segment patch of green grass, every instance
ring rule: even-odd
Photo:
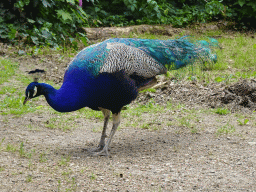
[[[217,114],[222,115],[226,115],[230,113],[230,111],[228,109],[224,108],[219,108],[212,110]]]
[[[177,103],[179,104],[175,105],[175,109],[181,109],[185,107],[185,105],[181,103]]]
[[[58,188],[57,186],[58,191],[60,191],[61,185],[61,180],[58,180]]]
[[[0,150],[2,145],[2,144],[5,139],[5,137],[3,137],[0,143]]]
[[[23,105],[24,96],[23,98],[21,95],[20,93],[18,98],[16,95],[8,96],[10,97],[5,97],[0,104],[0,114],[3,115],[13,114],[14,115],[19,116],[27,113],[36,111],[36,108],[34,107],[30,104]]]
[[[20,116],[27,113],[33,112],[37,110],[42,107],[38,106],[37,107],[32,103],[34,102],[28,102],[24,107],[23,103],[25,96],[24,94],[25,88],[28,84],[32,82],[31,77],[18,73],[14,72],[18,69],[18,64],[8,60],[0,58],[0,85],[4,83],[5,81],[5,85],[0,87],[0,113],[1,115],[5,115],[12,114],[16,116]],[[40,98],[36,98],[32,100],[34,101],[39,99]],[[12,82],[9,81],[12,80]]]
[[[4,115],[9,114],[20,115],[28,112],[32,112],[34,111],[30,109],[30,105],[26,106],[23,106],[22,101],[23,103],[24,95],[24,90],[20,89],[20,90],[16,87],[20,87],[20,84],[18,85],[11,83],[7,83],[7,85],[0,88],[0,95],[4,96],[1,96],[0,109],[0,114]],[[16,77],[15,71],[19,65],[8,60],[2,59],[0,59],[0,68],[3,70],[0,70],[0,77],[1,75],[0,84],[4,82],[8,82],[11,78],[13,80],[19,79],[17,80],[21,80]]]
[[[140,91],[140,93],[146,92],[150,92],[155,93],[156,91],[157,90],[153,88],[150,88]]]
[[[72,123],[73,118],[71,117],[66,117],[66,115],[62,115],[64,116],[55,117],[51,118],[45,122],[45,127],[52,129],[58,129],[56,128],[60,129],[65,132],[69,130],[74,129],[75,127],[74,123]]]
[[[141,128],[145,129],[149,129],[150,127],[150,123],[143,123],[141,127]]]
[[[223,127],[218,128],[216,134],[218,135],[225,134],[229,134],[235,132],[235,127],[234,126],[229,124],[228,122],[227,124],[222,126]]]
[[[92,172],[90,176],[91,181],[92,180],[94,180],[98,177]]]
[[[24,106],[23,103],[25,97],[24,93],[24,89],[16,87],[24,87],[23,83],[21,82],[22,80],[22,78],[20,78],[16,77],[20,75],[16,74],[18,75],[15,74],[15,76],[10,76],[15,80],[15,84],[13,83],[8,83],[4,86],[0,87],[0,96],[1,100],[0,105],[0,114],[3,115],[13,114],[14,115],[19,116],[26,113],[33,112],[38,109],[34,107],[31,107],[33,106],[32,102],[26,103],[28,104]],[[14,75],[14,73],[11,73],[11,75]],[[7,82],[7,79],[5,79],[5,82]],[[37,98],[33,100],[38,100],[38,98]]]
[[[19,153],[21,157],[25,156],[24,145],[22,141],[20,145]]]
[[[170,101],[168,101],[166,105],[166,108],[164,109],[171,110],[172,110],[174,106],[174,104]]]
[[[179,119],[178,118],[179,126],[187,127],[188,128],[192,128],[193,126],[189,117],[183,117]]]
[[[141,112],[153,113],[161,111],[163,111],[164,107],[157,104],[156,103],[154,100],[155,99],[150,99],[145,105],[141,104],[139,104],[137,108],[136,108],[132,110],[137,110]]]
[[[0,58],[0,84],[1,84],[8,81],[15,73],[15,71],[18,67],[18,64],[6,59]]]
[[[40,128],[36,127],[36,124],[35,126],[32,122],[32,124],[28,124],[27,127],[30,131],[39,131],[39,129]]]
[[[29,170],[33,170],[32,167],[33,169],[33,165],[31,161],[29,161],[28,168]]]
[[[225,49],[225,56],[230,55],[230,59],[231,59],[235,62],[230,64],[232,65],[232,66],[239,69],[246,69],[250,67],[255,67],[255,63],[256,57],[255,52],[256,50],[254,46],[256,44],[256,40],[251,38],[247,35],[238,34],[234,39],[230,39],[226,38],[227,39],[223,40],[222,41],[223,46],[229,47],[233,49]]]
[[[7,95],[5,94],[10,95],[11,95],[17,91],[17,88],[4,86],[4,88],[3,86],[0,90],[0,94]]]
[[[32,177],[33,179],[32,175],[28,175],[26,178],[26,182],[32,182]]]
[[[4,171],[5,170],[3,166],[2,168],[0,165],[0,172]]]
[[[67,166],[69,161],[70,161],[70,156],[66,156],[68,157],[66,158],[62,156],[61,159],[58,164],[60,166]]]
[[[101,111],[96,111],[89,108],[83,108],[79,110],[78,110],[82,116],[88,119],[90,119],[94,118],[103,120],[104,118],[104,117]]]
[[[57,119],[56,117],[52,118],[51,118],[45,122],[45,127],[52,129],[58,128],[56,126],[56,123],[54,123],[58,120]]]
[[[17,80],[21,83],[23,84],[21,85],[27,86],[28,85],[33,81],[31,77],[30,76],[18,73],[18,74],[15,75]]]
[[[42,152],[44,153],[40,153],[39,158],[39,162],[42,163],[47,161],[46,154],[47,153]]]
[[[237,120],[237,121],[240,126],[245,125],[250,121],[247,119],[242,119],[244,120],[238,119]]]
[[[139,104],[136,106],[130,107],[126,110],[122,111],[122,116],[125,118],[142,117],[140,116],[144,113],[152,114],[156,114],[156,113],[164,111],[164,107],[160,105],[156,104],[156,102],[152,99],[145,104]]]
[[[15,152],[17,149],[17,147],[9,143],[8,143],[6,147],[6,151],[11,152]]]
[[[25,151],[24,147],[24,143],[22,142],[21,141],[20,147],[18,151],[21,157],[25,157],[29,159],[31,159],[33,154],[35,154],[35,149],[32,149],[30,153],[29,151],[29,153]]]
[[[198,129],[196,127],[192,127],[190,130],[192,134],[194,134],[198,133]]]
[[[73,172],[69,171],[63,171],[61,174],[65,176],[69,175]]]
[[[84,168],[85,169],[81,169],[80,172],[83,174],[86,169]]]

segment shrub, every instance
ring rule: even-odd
[[[61,42],[65,41],[72,42],[72,38],[76,36],[75,32],[79,31],[79,26],[86,25],[87,20],[87,16],[80,6],[78,6],[78,0],[19,0],[17,1],[10,0],[6,1],[0,2],[0,40],[5,41],[3,42],[34,44],[38,46],[41,45],[47,45],[55,47]]]

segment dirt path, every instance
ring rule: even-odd
[[[256,161],[255,150],[255,132],[246,134],[241,137],[231,135],[227,136],[216,136],[213,123],[197,134],[192,134],[181,127],[170,127],[157,131],[151,131],[139,128],[125,127],[118,131],[111,147],[111,157],[91,157],[85,150],[97,145],[101,133],[92,132],[94,126],[101,126],[101,122],[95,123],[84,120],[80,124],[79,128],[67,133],[57,129],[51,130],[39,125],[45,118],[38,118],[37,115],[30,114],[20,118],[10,119],[8,123],[4,123],[1,117],[1,137],[6,137],[2,145],[7,147],[8,143],[15,145],[24,142],[24,150],[29,151],[34,149],[37,154],[33,154],[31,159],[20,156],[18,152],[13,152],[2,150],[0,161],[3,169],[0,173],[1,183],[0,187],[1,191],[65,191],[69,190],[76,191],[188,191],[255,191],[255,165]],[[33,131],[24,126],[28,120],[34,122],[40,129]],[[243,132],[242,126],[237,132]]]

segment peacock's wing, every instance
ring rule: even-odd
[[[125,44],[123,43],[116,42],[112,43],[107,43],[106,49],[107,55],[103,65],[102,66],[99,72],[101,73],[105,72],[112,73],[120,71],[124,71],[128,76],[133,75],[135,75],[146,78],[150,78],[160,74],[163,74],[167,72],[167,70],[162,64],[157,61],[152,57],[142,50],[139,49]]]
[[[107,72],[108,73],[114,73],[120,71],[124,71],[128,76],[133,75],[140,76],[144,78],[150,78],[155,76],[159,74],[162,74],[167,72],[166,68],[159,62],[154,58],[143,50],[142,50],[131,45],[127,45],[127,42],[120,42],[119,43],[120,39],[113,39],[117,41],[116,43],[112,38],[103,42],[92,45],[86,48],[79,52],[77,56],[73,59],[67,68],[65,75],[64,80],[68,78],[69,74],[73,74],[71,78],[74,78],[74,71],[79,71],[87,76],[91,76],[91,78],[97,77],[101,73]]]

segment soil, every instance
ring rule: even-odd
[[[242,80],[236,83],[229,85],[219,83],[203,85],[198,82],[183,82],[161,77],[155,93],[141,93],[131,106],[148,103],[153,97],[156,103],[165,107],[168,102],[184,104],[182,108],[173,110],[168,113],[146,114],[139,120],[147,122],[156,117],[160,123],[158,130],[145,129],[135,126],[126,126],[124,117],[121,123],[121,129],[115,134],[110,151],[111,157],[91,157],[87,150],[98,145],[101,132],[94,129],[103,126],[102,120],[96,119],[75,118],[70,124],[75,128],[65,132],[60,128],[53,129],[47,128],[46,123],[51,117],[68,118],[76,113],[69,113],[65,115],[60,115],[50,110],[39,113],[35,112],[17,117],[9,115],[0,117],[0,141],[2,140],[0,154],[0,191],[115,191],[256,191],[256,120],[255,116],[256,104],[256,83],[255,79],[247,80]],[[60,85],[62,80],[65,69],[71,59],[52,54],[47,56],[19,56],[10,53],[16,51],[1,44],[0,54],[4,57],[16,61],[20,64],[19,73],[25,74],[32,69],[40,68],[48,71],[41,81],[51,80]],[[193,134],[190,128],[175,124],[167,125],[163,123],[167,118],[170,122],[183,115],[186,110],[195,109],[199,111],[205,111],[220,107],[226,107],[232,112],[226,115],[220,115],[213,113],[200,113],[200,120],[193,125],[199,130]],[[226,134],[216,134],[219,127],[228,123],[233,126],[235,132]],[[251,119],[248,123],[239,126],[236,114],[240,114],[245,118]],[[48,106],[45,100],[42,96],[37,103],[44,106]],[[18,146],[15,153],[7,149],[8,145]],[[22,155],[20,147],[22,141],[26,155]]]

